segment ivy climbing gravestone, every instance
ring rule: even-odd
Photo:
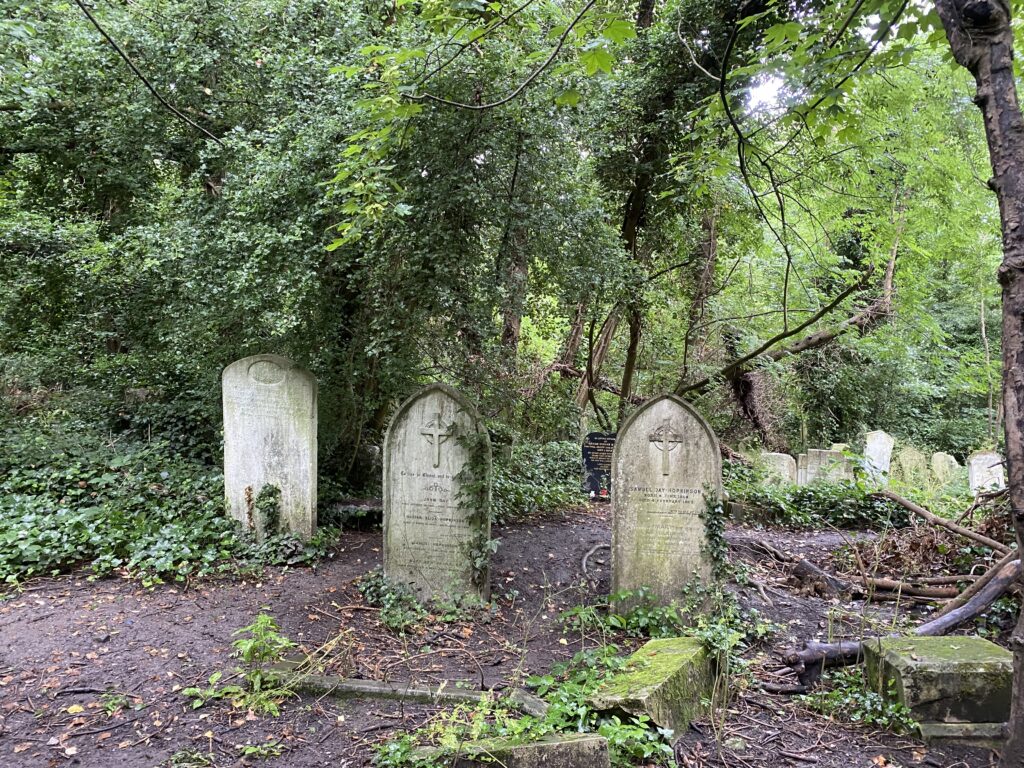
[[[257,355],[236,361],[225,368],[222,375],[225,493],[230,516],[261,537],[276,530],[292,532],[304,540],[310,539],[316,528],[317,472],[317,384],[313,375],[286,358],[274,355]]]
[[[665,602],[680,598],[682,588],[696,576],[706,581],[712,573],[705,514],[709,502],[716,505],[722,494],[721,457],[717,438],[707,423],[683,399],[665,394],[648,402],[628,418],[620,429],[613,454],[612,473],[613,528],[612,539],[613,567],[612,592],[649,587],[655,599]],[[707,492],[715,498],[706,499]]]
[[[384,444],[384,568],[387,579],[410,586],[420,598],[476,596],[484,600],[489,598],[488,560],[490,537],[490,445],[487,433],[470,401],[453,389],[441,384],[432,384],[405,401],[391,421]]]

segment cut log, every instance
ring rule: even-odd
[[[800,559],[791,571],[791,575],[795,578],[807,589],[817,594],[828,595],[835,595],[848,592],[853,588],[851,584],[827,572],[805,559]]]
[[[1010,553],[1010,547],[947,519],[938,516],[913,502],[890,491],[884,490],[873,494],[878,497],[882,497],[893,501],[924,520],[988,547],[1003,555]]]
[[[906,595],[931,598],[956,598],[961,592],[954,586],[919,586],[886,578],[854,576],[852,578],[867,587],[895,592]]]
[[[951,612],[966,604],[969,600],[989,583],[1000,571],[1007,564],[1017,558],[1017,552],[1013,551],[1002,558],[957,597],[950,601],[936,616],[940,617]]]

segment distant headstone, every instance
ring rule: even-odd
[[[308,540],[316,530],[317,474],[317,384],[313,375],[286,358],[274,355],[257,355],[236,361],[225,368],[222,375],[225,495],[230,516],[261,537],[268,533],[268,520],[263,519],[262,505],[256,505],[261,493],[273,493],[272,487],[279,490],[277,528]]]
[[[806,468],[805,485],[818,481],[836,482],[841,480],[853,478],[853,473],[848,461],[841,452],[830,450],[808,449],[806,456]]]
[[[902,482],[915,487],[922,487],[928,483],[930,472],[928,457],[914,446],[902,446],[894,459],[896,466],[893,475],[899,478]]]
[[[865,440],[864,456],[867,470],[873,481],[883,485],[887,484],[891,463],[892,453],[896,440],[882,429],[866,433]]]
[[[582,446],[582,455],[584,470],[584,490],[588,492],[591,498],[609,498],[612,460],[612,454],[616,438],[616,433],[593,432],[585,436]]]
[[[1002,456],[996,451],[982,451],[973,453],[969,456],[967,462],[968,466],[969,486],[972,493],[982,491],[999,490],[1006,487],[1006,482]]]
[[[490,596],[485,546],[490,537],[490,444],[484,427],[471,403],[454,389],[442,384],[431,384],[406,401],[392,419],[384,443],[384,573],[390,580],[410,586],[422,599],[475,595],[485,600]],[[476,466],[485,476],[470,477]],[[465,487],[470,479],[475,489]]]
[[[935,452],[931,458],[931,469],[932,473],[939,482],[947,482],[954,477],[961,468],[955,457],[945,452]]]
[[[667,602],[679,598],[682,588],[696,575],[706,580],[710,574],[710,560],[706,552],[706,528],[702,517],[709,501],[714,502],[722,496],[721,456],[717,438],[709,426],[690,405],[674,395],[665,395],[651,400],[632,414],[620,428],[613,454],[612,481],[613,519],[612,548],[613,566],[612,591],[633,590],[643,586],[649,587],[655,597]],[[706,490],[716,498],[705,499]]]
[[[834,443],[830,445],[830,450],[840,452],[847,450],[849,447],[849,443]]]
[[[782,482],[792,484],[797,483],[798,477],[797,463],[791,455],[783,453],[764,453],[761,458],[766,468],[769,478],[777,482]]]
[[[797,473],[797,485],[801,486],[806,485],[808,481],[807,474],[807,462],[808,458],[806,453],[801,453],[796,457]]]

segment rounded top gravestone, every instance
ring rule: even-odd
[[[288,359],[277,355],[261,354],[235,361],[226,367],[222,374],[225,491],[229,515],[260,537],[272,532],[268,527],[290,532],[308,541],[316,529],[317,471],[317,383],[312,374]],[[278,522],[262,519],[266,510],[256,503],[260,495],[269,485],[277,488],[280,494],[277,504]]]
[[[612,471],[613,532],[612,537],[613,593],[648,586],[656,599],[666,602],[680,598],[682,589],[697,575],[705,581],[711,574],[711,562],[706,550],[707,534],[703,516],[709,501],[716,502],[722,497],[721,456],[717,437],[701,416],[688,403],[673,395],[664,395],[648,402],[630,416],[620,428],[613,454]],[[714,494],[715,499],[707,500],[706,493]]]
[[[387,578],[412,587],[422,599],[440,596],[451,598],[473,595],[486,600],[489,596],[489,576],[486,546],[490,537],[490,477],[491,451],[488,435],[471,402],[451,387],[437,383],[423,389],[404,402],[391,421],[384,443],[384,568]]]

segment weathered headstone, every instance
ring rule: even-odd
[[[926,486],[930,478],[930,470],[927,456],[915,447],[907,445],[900,448],[895,457],[895,468],[892,474],[896,478],[908,485],[916,487]]]
[[[490,443],[484,427],[471,403],[454,389],[442,384],[431,384],[407,400],[392,419],[384,443],[384,571],[388,579],[410,586],[422,598],[475,596],[488,600],[489,588],[486,545],[490,535]]]
[[[883,485],[887,484],[891,465],[892,454],[896,439],[881,429],[866,433],[865,439],[864,456],[867,470],[872,480],[876,483]]]
[[[955,457],[945,452],[937,452],[932,455],[930,464],[932,473],[937,480],[943,483],[947,482],[953,478],[961,468]]]
[[[608,499],[610,492],[612,454],[617,434],[613,433],[592,432],[586,435],[582,444],[582,455],[584,470],[584,490],[593,498],[599,498]]]
[[[813,449],[808,449],[806,456],[806,468],[805,485],[817,481],[829,481],[833,482],[853,478],[853,472],[846,457],[838,451]]]
[[[969,486],[972,493],[989,490],[999,490],[1006,487],[1006,482],[1002,456],[996,451],[979,451],[971,454],[967,459],[969,478]]]
[[[801,453],[796,457],[797,473],[797,485],[801,486],[806,485],[808,481],[807,474],[807,464],[808,458],[806,453]]]
[[[710,559],[706,551],[707,536],[703,516],[709,502],[714,503],[722,496],[721,456],[717,438],[706,422],[684,400],[672,395],[664,395],[648,402],[631,415],[620,428],[613,454],[612,481],[613,517],[612,549],[613,565],[612,591],[634,590],[642,586],[650,587],[654,597],[667,602],[679,598],[682,588],[696,575],[706,580],[710,574]]]
[[[770,479],[776,482],[782,482],[792,484],[797,483],[798,475],[797,463],[791,455],[783,453],[764,453],[761,457]]]
[[[832,443],[829,450],[839,452],[846,451],[849,447],[849,443]]]
[[[257,355],[236,361],[225,368],[222,375],[225,493],[230,516],[263,537],[270,521],[262,519],[261,491],[267,494],[275,488],[279,491],[277,528],[308,540],[316,530],[317,472],[317,385],[313,375],[286,358],[274,355]]]

